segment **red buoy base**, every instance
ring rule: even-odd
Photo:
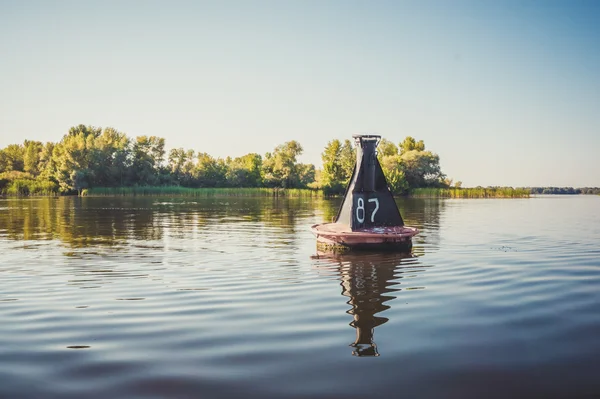
[[[339,223],[325,223],[311,226],[311,230],[317,238],[317,245],[322,249],[340,250],[351,249],[379,249],[410,250],[412,247],[412,237],[419,233],[417,228],[405,226],[377,227],[373,227],[365,228],[354,231],[348,225]]]

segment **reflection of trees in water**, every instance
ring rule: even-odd
[[[58,198],[20,199],[8,199],[5,203],[8,209],[0,214],[0,228],[8,238],[18,240],[46,240],[59,239],[64,243],[74,247],[83,247],[95,245],[115,245],[132,238],[139,239],[160,239],[162,230],[153,228],[154,224],[154,217],[152,209],[126,206],[122,203],[118,206],[109,202],[91,203],[89,198],[67,197]]]
[[[192,199],[187,198],[117,197],[61,197],[57,198],[5,199],[0,202],[0,208],[4,208],[0,214],[0,233],[7,238],[17,240],[43,240],[58,239],[72,247],[83,247],[99,245],[119,245],[131,240],[160,240],[167,234],[184,236],[191,230],[217,228],[225,223],[254,223],[276,228],[273,233],[293,235],[298,219],[313,216],[315,212],[326,207],[326,201],[322,199],[292,198],[265,198],[221,197]]]
[[[322,205],[319,209],[323,215],[322,222],[325,223],[334,222],[338,212],[339,208],[343,201],[343,197],[338,197],[329,199],[323,201]]]
[[[422,255],[429,250],[439,247],[440,243],[440,236],[439,232],[440,228],[441,218],[445,209],[446,199],[428,198],[399,198],[397,202],[406,225],[419,228],[420,233],[413,238],[413,253],[417,255]]]
[[[230,224],[241,223],[255,224],[256,226],[275,227],[282,234],[293,234],[299,219],[314,215],[315,209],[320,209],[324,200],[320,199],[259,197],[255,198],[239,197],[216,197],[193,200],[183,199],[171,199],[167,202],[162,202],[159,209],[165,212],[164,217],[168,218],[170,233],[183,233],[188,230],[198,227],[205,228],[217,228],[224,223]]]
[[[396,297],[390,294],[402,290],[399,286],[404,273],[409,271],[413,274],[422,270],[414,270],[414,266],[423,267],[412,254],[392,253],[356,253],[339,255],[322,253],[313,258],[319,260],[317,266],[321,270],[332,271],[341,279],[342,295],[349,298],[347,303],[352,307],[346,312],[354,317],[350,325],[356,329],[356,340],[350,345],[354,348],[352,354],[356,356],[380,356],[373,338],[375,328],[387,322],[387,318],[377,315],[391,307],[385,303]],[[411,287],[415,289],[424,287]]]
[[[202,231],[220,227],[224,224],[249,223],[248,230],[255,228],[254,224],[273,228],[271,234],[284,236],[288,239],[294,239],[298,223],[317,214],[328,220],[335,217],[341,199],[275,198],[218,197],[197,199],[183,198],[123,197],[90,198],[60,197],[23,199],[11,198],[0,201],[0,219],[0,233],[7,238],[17,240],[39,240],[58,239],[71,247],[108,246],[121,245],[130,240],[160,240],[167,234],[184,237],[192,230]],[[407,225],[416,226],[422,233],[414,238],[414,252],[418,254],[423,250],[418,244],[439,244],[438,228],[444,201],[435,199],[400,199],[398,203]]]
[[[267,227],[272,237],[283,237],[287,240],[295,240],[299,222],[302,228],[308,228],[306,220],[317,215],[325,220],[335,217],[341,199],[223,197],[205,198],[105,197],[60,197],[56,198],[35,198],[23,199],[11,198],[0,200],[0,218],[0,234],[7,238],[17,240],[40,240],[57,239],[72,247],[110,246],[121,245],[133,240],[152,241],[161,240],[167,235],[178,237],[189,237],[190,231],[209,232],[226,224],[246,223],[244,230],[251,234],[253,229]],[[438,228],[444,201],[435,199],[400,199],[398,203],[407,224],[418,227],[422,232],[413,239],[414,244],[413,253],[423,254],[423,245],[437,245],[439,241]]]
[[[417,227],[421,229],[428,227],[439,227],[441,215],[445,207],[446,203],[446,199],[430,198],[401,198],[396,201],[406,224]]]

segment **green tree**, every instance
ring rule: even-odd
[[[181,173],[184,164],[186,160],[186,151],[182,148],[174,148],[169,151],[168,158],[168,167],[171,172],[175,175],[179,175]]]
[[[95,138],[91,163],[91,168],[94,172],[94,179],[89,183],[93,186],[124,186],[127,175],[126,172],[130,165],[131,151],[129,138],[123,133],[109,127],[102,130],[102,133]]]
[[[316,172],[315,166],[312,164],[305,164],[301,163],[297,165],[299,184],[299,188],[304,188],[311,187],[311,184],[315,182]]]
[[[344,179],[344,174],[340,159],[342,144],[339,139],[334,139],[327,144],[321,156],[323,164],[322,174],[321,175],[322,187],[326,190],[333,192],[338,192],[343,190],[342,186]]]
[[[159,172],[164,160],[165,152],[164,148],[165,144],[165,139],[154,136],[138,136],[133,144],[132,155],[132,163],[130,173],[132,184],[149,185],[156,184],[159,180]]]
[[[399,150],[398,149],[398,148],[394,143],[390,141],[385,139],[381,139],[378,145],[377,149],[377,153],[380,158],[386,156],[393,156],[398,155]]]
[[[407,136],[402,143],[401,142],[399,146],[400,148],[400,154],[402,155],[411,151],[423,151],[425,150],[425,146],[423,140],[421,140],[417,142],[413,137],[409,136]]]
[[[0,151],[0,172],[4,172],[17,171],[24,172],[24,157],[25,153],[24,149],[21,145],[17,144],[12,144],[7,146],[7,147]]]
[[[94,173],[92,165],[95,138],[97,137],[95,130],[87,129],[79,129],[71,128],[68,134],[64,136],[60,143],[54,146],[52,157],[54,161],[54,178],[58,184],[61,192],[70,192],[75,191],[80,192],[81,189],[89,186],[90,179],[93,179]]]
[[[409,188],[409,184],[406,178],[403,164],[401,156],[397,154],[393,155],[385,155],[378,158],[390,189],[395,194],[406,194]]]
[[[227,161],[227,166],[226,177],[228,185],[232,187],[259,187],[262,183],[261,173],[262,165],[262,157],[258,154],[252,153]]]
[[[216,159],[206,153],[199,153],[197,156],[197,162],[194,171],[195,185],[199,187],[224,187],[226,182],[226,166],[224,161],[220,159]]]
[[[441,185],[445,176],[441,171],[441,168],[439,162],[439,156],[429,151],[410,150],[401,154],[401,160],[407,182],[411,188],[426,187],[437,187]]]
[[[302,153],[303,149],[301,145],[296,141],[292,140],[276,147],[273,153],[267,153],[263,161],[263,180],[266,185],[270,187],[294,188],[300,186],[300,181],[297,161],[297,157]]]
[[[38,141],[33,141],[25,140],[23,146],[24,150],[23,159],[24,167],[24,171],[29,173],[35,176],[39,175],[40,171],[39,167],[40,165],[40,156],[43,149],[43,144]]]
[[[416,141],[413,137],[407,136],[398,147],[383,138],[378,147],[378,158],[382,167],[390,188],[395,194],[405,194],[410,188],[427,187],[436,187],[444,185],[445,176],[441,171],[439,163],[439,156],[429,151],[425,151],[425,145],[423,140]]]
[[[78,195],[81,195],[82,190],[89,187],[89,183],[90,177],[89,175],[91,171],[88,168],[83,170],[75,170],[71,172],[70,176],[73,186],[73,190],[77,191]]]
[[[53,154],[55,143],[51,142],[46,142],[42,148],[39,155],[39,161],[38,168],[40,175],[39,174],[40,179],[47,181],[55,181],[55,173],[56,167],[54,159]]]
[[[343,144],[341,148],[340,155],[339,159],[343,173],[344,179],[344,186],[348,184],[348,182],[352,176],[356,162],[356,149],[352,145],[350,140],[346,139]]]
[[[408,183],[405,178],[404,169],[401,158],[399,154],[400,150],[393,142],[385,139],[381,139],[377,148],[377,156],[389,187],[393,194],[405,194],[408,190]]]
[[[189,187],[194,186],[194,173],[196,166],[196,156],[194,150],[186,150],[182,148],[178,148],[176,149],[172,149],[169,153],[167,167],[171,175],[174,182],[183,186]]]
[[[195,165],[196,158],[194,150],[187,150],[185,156],[185,161],[182,166],[180,174],[181,178],[181,184],[188,187],[192,186],[194,181]]]
[[[352,175],[354,167],[356,154],[349,140],[345,140],[343,144],[340,140],[335,139],[329,142],[321,155],[323,163],[323,167],[320,178],[321,185],[324,190],[329,193],[342,193]]]
[[[77,136],[82,135],[86,138],[91,135],[94,139],[100,136],[102,132],[102,128],[90,126],[86,126],[82,124],[70,128],[67,134],[69,136]]]
[[[8,160],[6,155],[4,151],[4,149],[0,149],[0,173],[5,173],[9,171],[8,168]]]

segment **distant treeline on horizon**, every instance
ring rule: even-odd
[[[531,193],[536,195],[543,194],[567,195],[586,194],[600,194],[600,187],[584,187],[580,188],[566,187],[528,187]]]
[[[166,153],[164,138],[153,136],[138,136],[133,139],[115,129],[80,125],[70,128],[58,143],[26,140],[21,144],[12,144],[0,150],[0,195],[41,195],[80,194],[87,189],[137,187],[234,188],[272,188],[321,190],[326,195],[343,193],[353,171],[356,152],[351,140],[331,140],[322,151],[323,166],[318,170],[315,165],[299,163],[296,158],[304,152],[301,144],[294,140],[276,146],[273,151],[263,155],[252,153],[239,157],[215,158],[208,154],[191,149],[175,148]],[[439,155],[425,149],[425,143],[409,136],[397,144],[382,138],[378,147],[378,157],[392,193],[405,196],[418,189],[461,189],[461,181],[454,182],[441,171]],[[540,188],[530,188],[533,194],[600,193],[600,189]]]

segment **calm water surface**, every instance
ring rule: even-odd
[[[475,398],[490,397],[600,397],[600,196],[551,196],[510,200],[399,200],[399,206],[407,223],[420,229],[411,255],[375,254],[332,256],[317,253],[309,225],[332,219],[340,202],[326,200],[222,198],[207,199],[155,198],[110,198],[0,199],[0,398],[232,398],[342,398],[403,397]]]

